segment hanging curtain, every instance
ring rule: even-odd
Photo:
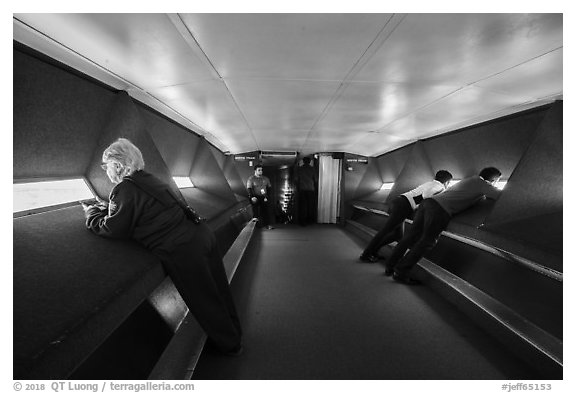
[[[318,198],[318,223],[336,223],[340,213],[340,184],[342,159],[335,159],[330,155],[320,155],[319,160],[319,175]]]

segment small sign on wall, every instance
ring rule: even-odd
[[[256,159],[256,157],[254,156],[234,156],[234,159],[237,161],[252,161]]]
[[[349,163],[357,163],[366,164],[368,163],[368,159],[356,158],[350,158],[345,160]]]

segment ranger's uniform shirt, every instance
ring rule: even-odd
[[[270,180],[265,176],[259,176],[253,175],[249,177],[247,183],[247,187],[250,197],[260,196],[267,197],[267,187],[271,187]]]
[[[444,191],[446,186],[437,180],[433,180],[425,183],[408,192],[400,194],[407,198],[413,210],[416,210],[417,205],[421,203],[423,199],[431,197]]]

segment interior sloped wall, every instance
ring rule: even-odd
[[[382,155],[377,158],[377,160],[383,182],[395,182],[399,176],[405,165],[405,164],[409,157],[413,148],[414,144],[411,144]]]
[[[14,323],[15,375],[37,371],[42,378],[64,379],[98,347],[112,334],[133,350],[126,350],[130,355],[143,354],[140,364],[157,361],[158,356],[151,347],[162,350],[165,346],[164,338],[153,337],[156,342],[139,345],[138,325],[126,328],[126,319],[134,321],[135,309],[164,280],[165,275],[156,258],[133,242],[103,242],[85,229],[83,210],[77,205],[14,219],[14,257],[15,307],[19,311]],[[99,196],[106,200],[113,186],[100,166],[103,149],[120,137],[127,137],[142,150],[147,170],[169,184],[179,193],[171,175],[190,173],[194,154],[200,138],[188,133],[180,150],[170,146],[171,139],[159,139],[157,133],[164,137],[183,130],[143,105],[135,102],[124,92],[117,92],[27,48],[14,44],[14,128],[14,179],[45,178],[60,178],[85,175]],[[224,254],[248,218],[238,211],[238,204],[228,208],[235,199],[228,185],[228,202],[214,205],[214,214],[220,217],[207,223],[215,232],[220,252]],[[147,327],[153,322],[164,327],[164,321],[152,310],[146,317]],[[206,158],[223,179],[224,177],[209,148]],[[119,371],[123,370],[115,347],[108,353]],[[33,363],[32,371],[22,369]],[[221,200],[210,195],[209,201]],[[90,285],[96,285],[98,290],[90,290]],[[52,312],[44,312],[47,306]]]
[[[224,176],[216,159],[212,153],[210,144],[204,138],[200,138],[199,144],[196,150],[190,176],[196,187],[224,199],[235,200],[233,193],[227,180]]]
[[[99,197],[106,199],[113,186],[100,166],[102,151],[119,137],[128,138],[142,150],[147,170],[171,185],[176,192],[181,192],[187,200],[208,218],[226,210],[232,203],[238,200],[225,174],[231,175],[230,181],[241,195],[245,192],[238,175],[231,167],[224,172],[225,155],[198,136],[131,99],[126,92],[117,92],[95,81],[91,81],[49,58],[16,43],[14,47],[14,170],[14,179],[44,178],[60,178],[85,175]],[[195,191],[179,191],[171,176],[191,176],[198,187]]]
[[[355,198],[358,192],[358,188],[359,188],[372,159],[369,159],[364,156],[347,153],[344,156],[344,161],[342,164],[344,169],[343,180],[343,201],[347,202]],[[351,162],[347,161],[356,159],[368,159],[369,163],[367,164],[355,162]],[[365,193],[369,193],[371,191],[363,187]],[[353,170],[346,170],[347,167],[351,167]]]
[[[127,138],[141,150],[145,163],[145,170],[150,173],[156,176],[163,181],[171,185],[175,192],[180,192],[173,181],[170,171],[157,148],[153,140],[147,131],[146,126],[138,108],[126,92],[119,92],[113,105],[113,108],[110,114],[108,123],[102,132],[86,176],[100,197],[107,198],[113,186],[100,166],[101,162],[101,155],[105,148],[120,137]]]
[[[422,142],[418,142],[413,145],[410,153],[402,170],[395,181],[394,185],[388,196],[387,202],[390,202],[395,197],[416,187],[421,184],[432,180],[436,171],[443,168],[436,169],[431,163]]]
[[[85,80],[56,66],[37,59],[30,54],[21,52],[16,44],[13,57],[13,179],[83,176],[88,167],[97,145],[100,132],[105,124],[115,98],[114,92]]]
[[[374,193],[374,189],[379,189],[382,184],[382,177],[381,177],[377,159],[372,158],[368,158],[368,164],[362,164],[365,168],[364,174],[357,187],[354,195],[353,199],[369,199]]]
[[[455,179],[460,179],[478,174],[482,168],[490,166],[497,167],[502,173],[502,178],[507,180],[530,144],[539,125],[547,111],[547,108],[532,111],[467,128],[456,132],[422,141],[424,148],[433,168],[445,169],[451,172]]]
[[[369,207],[381,210],[386,210],[386,202],[392,190],[379,190],[382,183],[395,183],[407,162],[414,147],[414,144],[398,149],[373,159],[378,169],[378,173],[380,177],[381,183],[377,184],[375,177],[368,177],[366,183],[362,182],[358,187],[367,188],[371,187],[373,192],[357,198]]]
[[[482,229],[489,232],[493,232],[514,240],[531,243],[561,257],[562,249],[563,177],[562,168],[563,128],[562,124],[563,114],[563,103],[560,101],[555,103],[547,113],[529,147],[516,167],[506,186],[506,190],[499,199]],[[562,266],[554,265],[555,269],[562,270]]]
[[[196,150],[200,142],[200,137],[165,119],[147,110],[140,110],[145,126],[161,154],[172,175],[179,176],[188,177],[190,173]]]
[[[217,215],[230,206],[231,201],[239,201],[243,198],[231,198],[231,185],[239,182],[239,176],[233,168],[224,168],[227,158],[223,153],[199,136],[190,132],[151,112],[142,109],[142,115],[146,122],[146,126],[169,168],[172,175],[190,177],[196,188],[182,189],[180,191],[189,204],[195,208],[200,214],[209,219]],[[196,162],[208,165],[209,171],[204,167],[196,171],[194,166]],[[200,158],[196,161],[198,154]]]
[[[458,179],[478,174],[483,167],[492,166],[498,167],[509,182],[498,201],[485,200],[457,215],[451,221],[447,230],[479,240],[528,258],[547,266],[562,271],[562,104],[561,100],[552,105],[548,105],[419,142],[377,157],[383,182],[394,181],[395,185],[388,195],[387,202],[397,195],[433,178],[435,171],[442,169],[448,170]]]
[[[498,201],[486,200],[482,201],[475,206],[455,216],[449,226],[449,230],[481,241],[528,258],[550,267],[558,267],[561,261],[553,257],[541,247],[531,247],[526,238],[521,241],[515,241],[517,228],[508,228],[511,232],[505,233],[504,228],[498,233],[488,230],[484,225],[501,202],[507,200],[515,187],[520,193],[530,193],[531,185],[516,181],[513,174],[521,161],[532,160],[526,155],[545,117],[550,114],[551,106],[547,105],[542,107],[472,127],[444,136],[437,137],[426,141],[424,145],[432,163],[436,166],[443,166],[454,174],[455,178],[462,178],[478,174],[483,167],[494,166],[501,170],[503,179],[509,179],[511,187],[507,186]],[[539,205],[547,204],[545,197],[536,195],[531,207],[537,210]],[[534,166],[542,166],[548,169],[544,162],[534,162]]]
[[[209,143],[209,147],[220,169],[223,170],[225,161],[226,161],[226,155],[214,146],[210,144]]]
[[[200,138],[200,141],[196,150],[190,174],[190,177],[196,188],[183,189],[182,192],[187,199],[191,199],[191,202],[195,208],[199,208],[199,205],[212,206],[222,205],[225,209],[237,202],[236,198],[216,159],[212,153],[210,145],[204,138]]]
[[[224,175],[228,181],[231,188],[233,192],[237,195],[237,199],[247,199],[248,195],[245,185],[238,171],[238,168],[235,162],[234,156],[230,156],[232,155],[226,157],[223,167],[223,171]]]
[[[247,198],[247,192],[245,187],[234,163],[234,156],[225,154],[215,147],[210,144],[210,149],[220,168],[228,182],[229,185],[235,195],[237,200],[241,201]]]

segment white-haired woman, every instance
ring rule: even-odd
[[[144,170],[144,161],[140,150],[127,139],[121,138],[104,150],[102,157],[102,166],[110,180],[115,185],[110,194],[108,205],[84,206],[87,226],[91,231],[100,236],[118,238],[133,238],[157,255],[192,313],[203,328],[211,341],[221,352],[232,355],[238,354],[242,351],[241,340],[241,327],[230,291],[222,260],[218,250],[214,236],[210,229],[203,223],[187,218],[184,202],[171,190],[169,186]]]

